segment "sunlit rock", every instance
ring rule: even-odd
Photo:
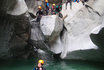
[[[58,44],[56,43],[56,45],[53,46],[54,48],[52,48],[52,51],[58,54],[58,53],[61,53],[60,57],[64,59],[81,59],[81,60],[92,60],[93,61],[94,60],[94,61],[104,61],[103,58],[104,57],[103,52],[102,52],[103,50],[102,50],[101,45],[99,46],[98,44],[96,44],[98,42],[97,40],[98,40],[99,37],[99,41],[100,41],[99,44],[101,44],[100,42],[102,42],[102,41],[100,41],[101,39],[100,35],[99,36],[97,35],[96,36],[90,34],[93,34],[93,31],[94,33],[99,33],[99,30],[101,35],[103,35],[103,34],[101,34],[102,32],[100,30],[104,31],[102,30],[103,27],[101,27],[103,23],[102,22],[103,22],[102,20],[103,20],[103,17],[104,15],[103,14],[104,14],[103,8],[104,9],[104,6],[103,3],[104,3],[104,1],[101,0],[97,0],[95,1],[93,0],[93,1],[91,1],[89,0],[89,2],[84,7],[81,2],[80,3],[72,3],[72,9],[70,9],[70,4],[69,3],[66,10],[66,5],[65,4],[63,4],[63,9],[62,9],[62,12],[64,17],[65,16],[68,15],[68,17],[65,19],[65,26],[67,30],[64,32],[64,34],[62,38],[63,38],[62,41],[60,41],[61,43],[59,43]],[[58,49],[62,48],[61,51],[59,50],[60,52],[57,51]],[[57,49],[53,49],[57,47]],[[102,47],[103,47],[103,44],[102,44]],[[97,36],[98,36],[98,39]],[[59,40],[56,40],[59,41]],[[100,8],[99,8],[100,7]],[[96,41],[95,40],[96,40]],[[57,45],[57,46],[56,46]],[[55,47],[54,47],[55,46]],[[58,53],[57,53],[58,52]]]
[[[63,20],[57,16],[55,15],[50,15],[52,16],[48,15],[50,16],[43,16],[40,23],[40,27],[43,33],[50,43],[55,42],[53,41],[57,41],[56,40],[60,34],[61,30],[62,32],[63,26]]]

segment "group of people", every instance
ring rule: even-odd
[[[51,4],[47,1],[49,0],[45,0],[45,11],[46,15],[53,15],[59,13],[62,8],[61,4],[54,4],[56,3]]]
[[[86,1],[87,2],[89,0],[66,0],[66,10],[67,8],[67,4],[70,3],[70,9],[72,9],[72,2],[76,2],[79,3],[81,1],[84,6]]]
[[[45,0],[44,4],[45,6],[44,7],[40,6],[38,6],[38,10],[36,14],[37,18],[37,22],[40,22],[41,17],[44,15],[57,15],[62,18],[63,17],[61,13],[60,12],[62,8],[62,5],[61,4],[57,4],[53,3],[54,4],[49,4],[48,0]]]
[[[61,11],[62,7],[62,4],[58,4],[52,3],[54,4],[49,4],[48,0],[45,0],[44,3],[45,6],[44,7],[40,6],[38,6],[38,10],[36,14],[37,18],[37,20],[35,21],[40,22],[42,16],[45,15],[57,15],[62,18],[63,18],[63,17],[60,11]],[[89,1],[87,0],[66,0],[66,10],[67,8],[67,4],[70,3],[70,7],[72,10],[72,2],[76,2],[79,3],[81,1],[83,4],[84,5],[86,1]]]

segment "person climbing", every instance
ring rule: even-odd
[[[37,18],[36,21],[39,22],[40,22],[41,18],[43,15],[42,7],[40,6],[38,6],[38,10],[36,14]]]
[[[67,4],[70,3],[70,9],[72,9],[72,0],[67,0],[66,3],[66,10],[67,8]]]
[[[33,69],[36,70],[47,70],[43,67],[44,63],[44,60],[39,60],[38,63],[37,67]]]

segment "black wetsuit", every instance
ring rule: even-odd
[[[35,67],[37,68],[34,68],[34,70],[40,70],[39,67]],[[43,66],[42,69],[42,70],[46,70]]]
[[[41,10],[37,11],[36,16],[37,16],[37,20],[35,21],[40,22],[42,15],[43,17],[43,12],[44,11]]]
[[[60,11],[59,7],[54,10],[58,13],[60,12]]]

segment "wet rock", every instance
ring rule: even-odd
[[[31,44],[38,49],[41,49],[45,51],[50,51],[48,50],[48,46],[45,42],[46,38],[45,40],[45,37],[42,32],[40,28],[39,23],[35,22],[31,22],[31,27],[32,25],[31,32],[31,39],[30,37],[31,41]]]

